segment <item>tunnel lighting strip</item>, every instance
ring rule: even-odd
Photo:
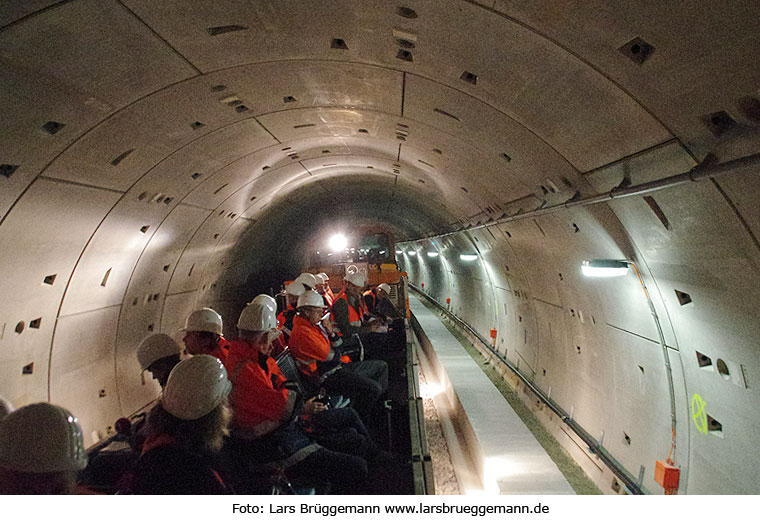
[[[490,221],[483,224],[404,242],[417,242],[433,238],[440,238],[464,232],[469,232],[522,219],[530,218],[578,206],[585,206],[609,201],[615,199],[641,195],[690,182],[698,182],[708,178],[726,174],[738,168],[749,167],[760,164],[760,152],[715,165],[709,166],[701,164],[694,167],[689,171],[674,175],[655,181],[640,184],[624,188],[614,188],[609,191],[574,201],[554,205],[543,208]]]
[[[583,260],[581,268],[582,272],[585,276],[592,277],[603,277],[601,278],[624,276],[628,274],[629,270],[629,263],[626,261],[599,259],[592,260]]]
[[[622,481],[631,494],[640,495],[644,494],[643,490],[628,472],[582,427],[566,412],[546,395],[511,362],[496,352],[495,348],[468,323],[451,312],[436,300],[421,289],[409,282],[408,286],[421,295],[458,324],[479,340],[490,352],[494,356],[506,366],[548,407],[588,446],[590,452],[594,454],[609,468],[612,473]]]

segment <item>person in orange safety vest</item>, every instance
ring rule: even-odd
[[[403,314],[393,305],[389,298],[391,288],[389,284],[382,283],[377,286],[366,291],[362,294],[362,298],[369,313],[376,318],[381,319],[384,323],[389,324],[395,320],[403,318]]]
[[[356,334],[360,335],[381,330],[382,322],[376,319],[369,322],[369,313],[361,295],[367,281],[366,275],[361,269],[347,274],[344,279],[344,288],[335,298],[331,311],[331,321],[343,337],[347,337]]]
[[[273,309],[266,304],[249,304],[244,309],[238,322],[238,338],[229,343],[229,354],[223,361],[233,387],[230,399],[234,410],[233,429],[253,437],[264,435],[290,420],[296,407],[297,391],[282,388],[286,381],[273,359],[269,356],[273,341],[279,337]]]
[[[321,295],[323,299],[324,304],[329,308],[333,305],[334,296],[327,283],[329,279],[325,273],[319,273],[315,275],[317,280],[317,284],[314,290]]]
[[[359,269],[348,267],[344,280],[345,284],[344,289],[336,296],[331,312],[333,324],[341,334],[345,341],[348,336],[358,335],[363,345],[365,356],[384,360],[402,358],[406,351],[404,342],[406,338],[403,319],[394,320],[391,327],[380,318],[371,315],[366,306],[362,293],[367,281],[366,273]]]
[[[340,353],[342,339],[338,336],[328,318],[324,315],[325,309],[322,299],[316,291],[306,291],[299,298],[289,346],[291,353],[296,360],[298,367],[313,385],[323,386],[329,394],[338,394],[351,398],[351,405],[361,416],[368,416],[372,411],[377,400],[385,391],[388,385],[388,366],[384,361],[374,360],[352,362]]]
[[[281,336],[274,340],[272,350],[270,355],[275,359],[284,352],[287,347],[284,335],[281,334]],[[258,294],[249,304],[264,304],[269,305],[272,309],[277,310],[277,301],[272,297],[265,294]]]
[[[282,333],[282,340],[287,346],[292,328],[293,319],[296,313],[296,304],[301,293],[312,288],[306,283],[312,283],[311,279],[304,279],[303,276],[308,275],[314,278],[312,274],[302,274],[298,278],[287,285],[285,289],[286,297],[286,308],[280,312],[277,317],[277,327]],[[315,278],[314,283],[316,284]]]
[[[302,474],[327,480],[334,484],[361,483],[367,474],[367,464],[363,458],[326,449],[314,442],[295,421],[299,414],[310,416],[326,409],[316,398],[306,400],[301,407],[299,394],[294,385],[286,379],[271,356],[272,344],[279,336],[274,308],[270,304],[248,304],[241,313],[238,323],[238,338],[230,343],[229,356],[224,364],[233,386],[230,398],[234,413],[232,425],[232,450],[237,450],[256,463],[276,465],[290,475]]]
[[[221,316],[211,308],[202,308],[191,313],[186,320],[185,325],[181,330],[185,333],[183,340],[188,354],[195,355],[210,355],[224,361],[229,353],[229,342],[223,338],[222,332],[223,324]]]

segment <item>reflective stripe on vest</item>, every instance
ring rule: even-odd
[[[370,310],[365,301],[367,298],[371,298],[372,304],[372,310],[375,310],[377,305],[377,298],[373,288],[372,289],[367,291],[362,294],[362,298],[366,309]]]
[[[332,307],[334,301],[333,300],[332,296],[326,293],[322,294],[322,296],[325,303],[328,308]]]
[[[339,295],[335,297],[335,302],[341,299],[344,299],[347,305],[348,312],[349,318],[349,323],[351,326],[360,327],[362,324],[362,319],[367,313],[366,308],[360,296],[359,301],[359,306],[360,310],[358,313],[350,303],[346,294],[344,290]]]

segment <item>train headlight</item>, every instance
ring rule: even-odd
[[[328,244],[332,252],[343,252],[347,247],[348,242],[346,237],[342,234],[334,234],[329,240]]]

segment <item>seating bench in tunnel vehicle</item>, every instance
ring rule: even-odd
[[[396,358],[391,365],[388,411],[377,420],[367,423],[372,433],[384,448],[395,457],[392,467],[381,472],[382,477],[368,480],[367,485],[388,493],[399,494],[419,494],[432,488],[432,471],[427,472],[427,482],[424,475],[417,472],[417,463],[421,460],[413,451],[420,448],[420,439],[424,440],[424,420],[412,434],[410,427],[410,415],[415,422],[417,408],[413,393],[408,390],[414,383],[410,376],[416,373],[411,360],[411,353],[407,352],[402,358]],[[89,464],[80,477],[81,483],[93,490],[105,493],[128,492],[129,474],[139,456],[139,446],[136,442],[137,434],[144,426],[146,413],[140,413],[128,420],[122,419],[114,426],[120,431],[89,449]],[[237,466],[231,478],[232,488],[240,493],[271,494],[308,494],[315,490],[319,493],[330,492],[329,484],[311,479],[289,479],[281,470],[249,464],[245,459],[232,457],[224,463]],[[303,392],[302,378],[287,348],[275,360],[287,379]],[[340,408],[350,401],[339,397],[331,399],[333,408]],[[241,465],[245,466],[242,471],[236,469]]]

